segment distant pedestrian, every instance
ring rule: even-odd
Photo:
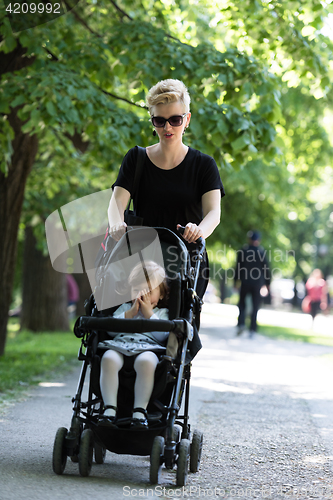
[[[315,316],[321,311],[325,311],[327,308],[327,302],[328,295],[326,282],[323,277],[322,271],[319,269],[314,269],[310,275],[309,279],[307,280],[306,285],[307,296],[310,306],[310,313],[314,321]]]
[[[249,243],[237,252],[237,260],[235,272],[235,283],[236,289],[240,281],[239,301],[238,305],[239,311],[237,330],[237,335],[239,335],[245,330],[246,308],[246,297],[250,295],[252,303],[252,308],[250,326],[250,337],[253,337],[257,329],[257,314],[260,306],[261,298],[261,289],[266,286],[266,293],[269,293],[270,277],[270,272],[265,250],[260,245],[260,233],[257,231],[251,231],[248,233]]]

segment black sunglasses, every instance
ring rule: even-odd
[[[183,123],[183,118],[189,113],[185,113],[182,115],[176,115],[169,117],[171,118],[165,119],[164,117],[154,116],[151,117],[151,121],[154,127],[161,128],[165,126],[166,122],[169,122],[170,126],[173,127],[178,127],[182,125]]]

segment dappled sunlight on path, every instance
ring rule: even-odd
[[[293,312],[270,309],[271,308],[261,308],[258,313],[258,324],[285,327],[305,330],[333,336],[333,315],[329,315],[319,314],[315,319],[313,325],[311,315],[300,312]],[[214,303],[205,303],[203,306],[201,321],[203,326],[208,326],[216,324],[223,326],[236,326],[238,314],[238,307],[233,305]]]
[[[200,335],[203,347],[196,357],[192,370],[192,387],[206,391],[206,401],[212,401],[216,398],[231,397],[258,398],[258,402],[265,398],[287,398],[297,404],[301,401],[306,405],[314,425],[314,433],[319,432],[327,449],[325,460],[333,461],[333,346],[313,344],[300,341],[283,340],[258,334],[251,338],[245,333],[240,336],[236,335],[238,307],[220,304],[204,304],[201,319],[202,330]],[[305,314],[284,312],[265,309],[260,309],[259,314],[261,324],[290,327],[305,330],[305,336],[311,329],[311,317]],[[316,318],[314,332],[333,336],[333,317],[320,315]],[[319,458],[311,456],[311,460]],[[238,408],[241,412],[246,409]]]

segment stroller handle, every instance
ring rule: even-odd
[[[195,244],[199,245],[199,252],[201,252],[205,247],[205,240],[201,237],[199,237],[195,242]],[[183,226],[179,226],[177,229],[180,234],[183,235],[185,230],[185,227]]]
[[[186,330],[185,321],[181,319],[177,320],[145,319],[128,319],[108,317],[98,317],[82,316],[77,319],[74,328],[74,333],[78,338],[82,338],[86,332],[93,330],[100,330],[118,333],[131,333],[135,332],[140,333],[146,333],[155,331],[164,332],[178,332],[184,333]]]

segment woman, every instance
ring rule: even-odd
[[[183,237],[192,256],[195,252],[195,241],[200,237],[207,238],[220,222],[220,208],[221,196],[225,194],[216,164],[213,158],[183,144],[183,136],[190,123],[190,96],[184,84],[180,80],[167,79],[159,82],[148,91],[147,102],[154,130],[153,134],[158,136],[159,142],[146,148],[146,157],[134,209],[137,215],[143,218],[143,225],[154,227],[165,227],[175,232],[179,226],[186,226]],[[136,164],[137,149],[133,147],[124,157],[109,206],[108,215],[111,235],[117,242],[125,232],[124,212],[131,195]],[[202,298],[208,283],[208,261],[207,256],[202,264],[197,289],[198,295]]]

